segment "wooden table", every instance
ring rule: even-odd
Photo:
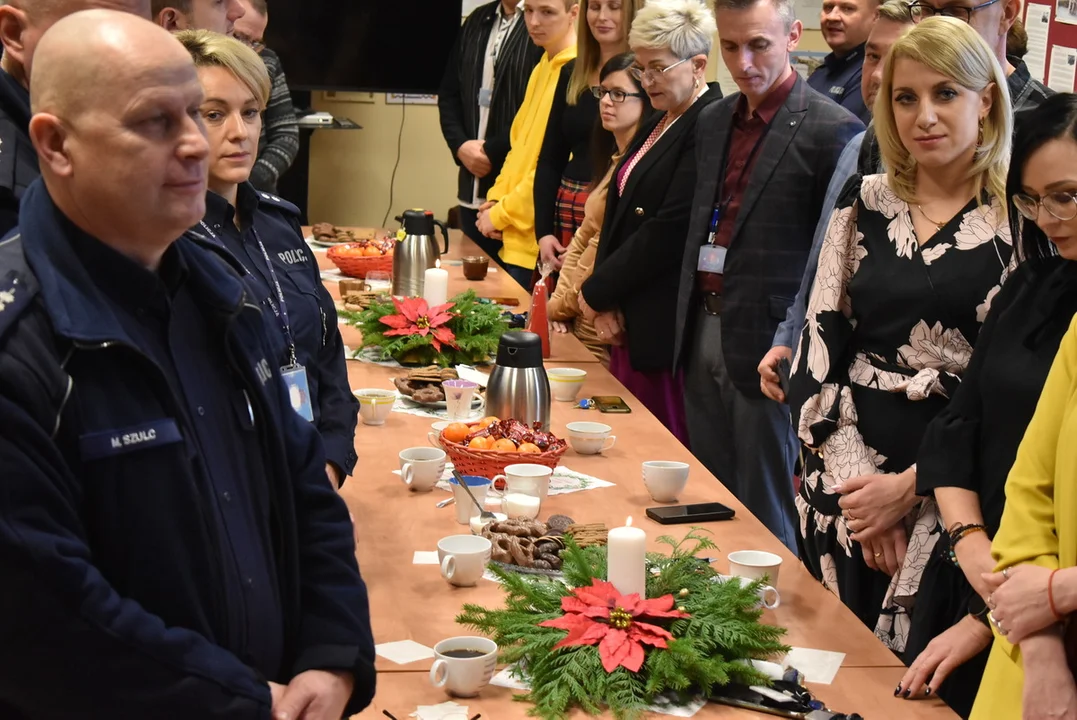
[[[777,587],[781,594],[781,607],[764,613],[764,621],[788,628],[785,644],[845,653],[845,660],[832,686],[811,685],[817,696],[836,710],[860,713],[868,719],[956,718],[940,700],[908,702],[891,695],[904,670],[900,662],[839,600],[821,586],[766,528],[756,519],[601,364],[589,362],[584,395],[621,395],[633,410],[629,415],[606,415],[578,409],[571,403],[552,403],[552,430],[563,437],[566,423],[582,419],[602,421],[612,426],[618,444],[601,456],[580,456],[570,449],[563,458],[563,466],[615,483],[615,486],[549,497],[542,514],[564,513],[581,522],[603,522],[609,527],[621,526],[628,515],[649,534],[649,550],[664,551],[655,540],[661,534],[684,535],[687,526],[661,526],[645,517],[645,508],[654,505],[641,481],[642,460],[678,460],[690,464],[690,479],[679,503],[718,501],[736,509],[735,520],[703,524],[719,546],[715,568],[725,573],[727,553],[749,548],[774,552],[783,557]],[[464,601],[498,607],[504,598],[498,584],[483,580],[474,588],[457,588],[445,583],[435,565],[412,565],[413,551],[432,551],[443,536],[469,532],[467,527],[456,523],[452,506],[437,510],[434,503],[449,496],[440,490],[412,494],[392,471],[399,468],[397,454],[403,448],[426,445],[430,419],[394,412],[382,427],[359,425],[355,444],[360,459],[353,477],[341,491],[357,521],[359,539],[357,557],[368,588],[376,643],[410,639],[430,647],[445,637],[470,633],[453,621]],[[428,685],[429,660],[399,666],[378,656],[379,686],[373,706],[358,717],[379,718],[384,708],[402,720],[420,704],[435,704],[446,699],[444,693]],[[476,699],[459,701],[486,718],[523,718],[526,709],[511,701],[512,691],[490,686]],[[390,387],[394,369],[352,361],[348,363],[351,387]],[[547,368],[585,363],[577,348],[590,355],[572,335],[559,337],[558,357],[547,362]],[[504,274],[489,276],[497,288],[488,295],[517,296],[526,302],[527,294]],[[749,711],[709,705],[695,717],[763,717]],[[450,266],[450,293],[463,287],[460,267]],[[477,246],[457,239],[454,253],[477,254]]]

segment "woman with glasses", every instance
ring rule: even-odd
[[[991,539],[1005,566],[1034,559],[1027,554],[1030,545],[1051,531],[1048,525],[1029,529],[1014,524],[1007,538],[998,526],[1024,515],[1025,493],[1013,493],[1005,481],[1013,466],[1015,478],[1023,469],[1013,464],[1036,407],[1055,356],[1077,307],[1077,95],[1055,95],[1022,119],[1015,140],[1006,188],[1015,209],[1010,219],[1021,263],[994,299],[959,390],[926,430],[918,461],[917,492],[935,496],[947,533],[943,533],[927,566],[913,615],[913,632],[906,652],[911,666],[898,689],[904,697],[938,693],[961,717],[968,717],[983,675],[992,636],[985,603],[991,598],[992,585],[983,578],[995,568]],[[992,700],[993,711],[983,717],[1021,717],[1017,691],[1005,711]],[[1000,668],[1014,664],[1011,647],[998,650]],[[994,696],[995,679],[983,686],[987,695]],[[1010,571],[1015,586],[1025,578]],[[1013,628],[1003,616],[1001,632]],[[1017,528],[1031,533],[1018,540]],[[1001,552],[1007,541],[1015,545]]]
[[[548,315],[556,332],[573,332],[600,361],[608,364],[607,343],[599,341],[592,324],[582,317],[577,302],[580,286],[591,274],[598,248],[601,229],[605,215],[608,186],[614,170],[641,124],[647,121],[653,112],[649,99],[637,81],[627,72],[636,58],[630,51],[613,57],[602,67],[599,84],[589,89],[598,104],[601,121],[592,134],[591,150],[594,183],[588,190],[584,219],[569,245],[557,284],[548,304]]]
[[[590,147],[599,117],[599,103],[589,91],[600,83],[600,70],[611,58],[628,50],[627,35],[642,0],[584,0],[585,10],[580,13],[577,34],[577,57],[562,68],[556,89],[536,170],[534,186],[535,229],[539,245],[539,262],[549,264],[555,271],[561,269],[563,255],[584,218],[587,190],[593,181]]]
[[[717,86],[703,81],[707,60],[716,31],[713,12],[700,0],[652,0],[637,14],[628,40],[637,59],[630,72],[640,83],[659,115],[644,125],[618,164],[611,181],[595,269],[580,291],[579,304],[584,317],[593,322],[600,342],[615,343],[610,352],[610,371],[685,444],[689,444],[683,404],[683,378],[671,371],[674,336],[671,319],[675,316],[681,263],[684,252],[696,175],[694,156],[696,119],[702,107],[722,96]]]
[[[264,63],[253,50],[232,38],[205,30],[179,32],[176,36],[192,56],[206,98],[199,109],[209,142],[209,177],[205,218],[193,230],[215,241],[242,276],[252,301],[259,303],[279,343],[279,356],[268,361],[278,363],[297,412],[316,426],[323,440],[327,462],[326,471],[335,488],[340,486],[353,469],[357,458],[354,448],[358,404],[351,392],[334,303],[321,282],[318,268],[300,230],[297,208],[289,202],[256,190],[248,181],[257,153],[261,116],[270,92],[270,80]]]
[[[817,277],[809,301],[805,327],[795,359],[789,399],[793,425],[803,445],[802,482],[796,503],[800,517],[800,556],[810,570],[896,653],[905,649],[921,575],[940,532],[934,502],[916,498],[917,455],[925,429],[958,387],[982,324],[1012,255],[1005,199],[1005,178],[1011,139],[1011,119],[1004,72],[983,39],[967,25],[951,18],[930,18],[913,27],[891,47],[877,98],[874,119],[886,175],[854,176],[834,212],[820,254]]]

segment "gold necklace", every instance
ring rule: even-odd
[[[936,226],[936,230],[939,231],[944,227],[946,223],[941,223],[936,221],[927,215],[920,204],[917,204],[917,208],[924,218]]]

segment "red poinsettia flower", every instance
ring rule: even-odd
[[[562,598],[563,617],[541,622],[538,626],[566,629],[569,634],[553,648],[598,644],[604,670],[611,672],[621,665],[631,672],[639,672],[644,660],[643,643],[658,648],[668,648],[667,641],[673,639],[672,634],[663,628],[640,620],[662,618],[689,618],[687,613],[674,609],[673,595],[647,600],[634,593],[623,597],[611,583],[596,579],[591,586],[573,589],[573,595]]]
[[[430,309],[423,298],[394,298],[393,302],[399,314],[383,316],[379,320],[393,329],[383,333],[387,336],[412,335],[431,336],[431,343],[437,352],[442,350],[442,343],[452,347],[457,347],[454,334],[450,328],[443,326],[455,316],[447,311],[454,306],[454,303],[447,303]]]

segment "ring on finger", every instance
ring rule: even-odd
[[[996,604],[994,600],[993,599],[993,594],[990,594],[987,599],[987,603],[986,603],[989,608],[995,608]]]
[[[882,557],[883,553],[881,552],[877,552],[873,554],[876,559]]]
[[[1009,578],[1009,568],[1005,568],[1001,571],[1004,578],[1004,579],[1008,580]]]

